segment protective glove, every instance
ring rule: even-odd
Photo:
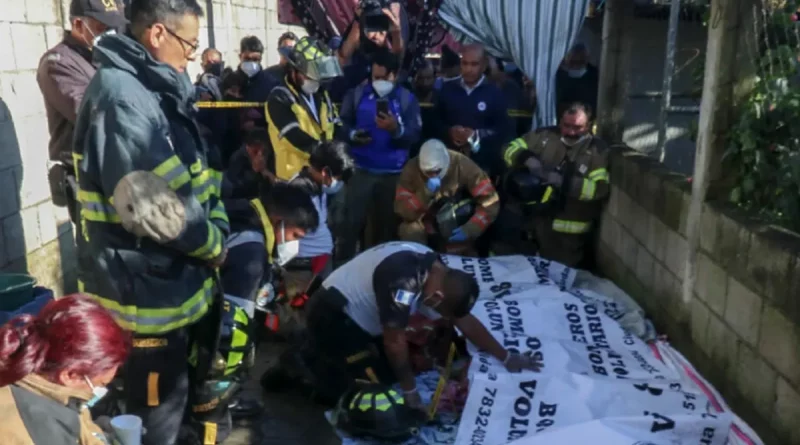
[[[457,227],[452,233],[449,239],[450,242],[462,242],[467,240],[467,236],[461,227]]]
[[[560,173],[553,171],[546,173],[546,180],[547,184],[552,185],[555,187],[560,188],[563,186],[564,178]]]
[[[523,164],[528,168],[530,172],[538,175],[542,171],[543,167],[541,161],[535,157],[531,156]]]
[[[530,370],[538,373],[543,366],[542,363],[533,358],[531,350],[524,354],[515,353],[507,350],[507,355],[503,363],[507,370],[514,373],[520,372],[523,370]]]

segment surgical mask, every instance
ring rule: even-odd
[[[341,180],[333,179],[330,185],[326,185],[322,187],[324,193],[328,194],[329,195],[335,194],[341,190],[344,184]]]
[[[441,178],[439,177],[431,177],[433,178],[428,178],[426,185],[427,188],[430,192],[435,193],[441,186]]]
[[[586,73],[587,69],[585,68],[581,68],[583,69],[575,69],[567,70],[567,73],[569,77],[574,78],[579,78],[583,77]]]
[[[217,63],[212,63],[207,66],[206,72],[215,76],[220,77],[222,76],[222,73],[224,69],[224,63],[220,62],[215,62]]]
[[[285,233],[285,223],[281,222],[281,233],[283,242],[277,245],[277,250],[276,254],[277,256],[276,261],[279,266],[283,266],[286,264],[298,255],[300,245],[299,240],[297,240],[286,242]]]
[[[85,381],[92,390],[93,396],[89,401],[87,401],[85,405],[90,408],[92,407],[108,394],[109,390],[105,387],[95,387],[91,382],[88,377],[84,376]]]
[[[320,83],[317,81],[309,79],[305,79],[301,88],[305,94],[309,95],[313,95],[318,91],[320,87]]]
[[[372,84],[373,89],[379,97],[384,97],[392,91],[394,87],[394,83],[389,81],[383,80],[374,80]]]
[[[248,77],[252,77],[256,75],[261,69],[261,65],[257,62],[253,61],[246,61],[241,63],[241,69]]]
[[[588,134],[584,134],[578,137],[569,137],[563,136],[562,135],[561,140],[566,146],[571,147],[575,146],[585,141],[589,136]]]

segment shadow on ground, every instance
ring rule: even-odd
[[[341,443],[324,416],[324,408],[310,401],[299,393],[292,391],[276,393],[263,392],[258,380],[262,373],[274,364],[285,345],[280,343],[262,343],[250,381],[245,387],[245,393],[252,397],[258,394],[262,396],[265,406],[265,412],[257,419],[248,423],[239,423],[223,445],[337,445]]]

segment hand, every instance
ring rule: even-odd
[[[377,126],[382,129],[394,134],[397,132],[398,126],[398,122],[396,118],[390,113],[387,114],[383,113],[378,113],[375,120]]]
[[[426,407],[422,401],[418,391],[416,388],[414,390],[409,392],[403,391],[403,395],[405,404],[409,407],[415,409],[425,412],[426,411]]]
[[[541,362],[535,359],[530,351],[524,354],[515,353],[507,350],[507,356],[503,363],[506,368],[509,372],[516,373],[520,372],[523,370],[528,370],[536,372],[540,372],[543,365]]]
[[[532,174],[539,175],[542,171],[543,167],[541,161],[534,157],[529,157],[524,163],[525,167],[527,167]]]
[[[456,146],[460,147],[464,145],[466,141],[463,137],[463,133],[464,127],[460,126],[455,126],[450,128],[449,133],[451,139]]]
[[[547,184],[555,186],[559,188],[563,185],[564,178],[559,172],[551,171],[546,174],[545,180]]]
[[[461,227],[457,227],[452,233],[449,239],[450,242],[462,242],[467,240],[467,237],[465,233]]]
[[[227,255],[228,251],[227,248],[222,251],[222,253],[215,258],[210,261],[209,264],[211,267],[216,268],[223,267],[221,266],[224,265]]]
[[[199,96],[199,101],[209,101],[213,100],[213,96],[208,92],[201,92]]]
[[[400,20],[398,15],[394,13],[391,9],[387,8],[382,9],[383,14],[389,18],[390,24],[389,30],[392,32],[400,31]]]

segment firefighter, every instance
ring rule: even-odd
[[[550,211],[538,213],[529,219],[530,230],[534,233],[540,256],[573,267],[579,266],[584,259],[584,251],[595,220],[599,217],[602,202],[609,194],[608,149],[605,143],[591,134],[591,109],[583,103],[573,103],[564,109],[557,128],[549,128],[531,132],[511,142],[503,151],[503,159],[507,167],[524,167],[542,179],[544,184],[551,186],[559,196],[555,198],[558,203]]]
[[[428,245],[429,240],[441,227],[428,223],[431,210],[437,210],[436,203],[461,196],[471,197],[475,205],[474,211],[465,223],[448,234],[437,233],[445,236],[448,243],[474,242],[492,223],[498,215],[500,204],[496,190],[484,171],[473,161],[463,154],[447,149],[443,142],[433,138],[422,145],[419,156],[407,163],[402,172],[397,188],[394,206],[395,212],[402,220],[398,231],[400,239]]]
[[[326,90],[321,87],[321,82],[340,76],[342,72],[336,57],[331,55],[329,49],[316,39],[304,37],[293,47],[282,48],[281,52],[287,59],[289,65],[281,85],[274,88],[270,94],[266,108],[267,120],[271,143],[275,153],[276,173],[279,179],[288,180],[307,165],[310,151],[320,141],[332,140],[338,119],[337,113]]]
[[[78,182],[78,198],[83,240],[80,246],[88,256],[79,286],[113,314],[119,325],[133,333],[133,348],[123,371],[125,411],[142,418],[147,432],[143,445],[172,445],[178,438],[190,393],[206,379],[216,347],[222,303],[215,270],[225,260],[228,219],[218,195],[221,177],[208,166],[212,153],[205,145],[194,119],[194,91],[185,73],[197,50],[201,7],[195,0],[143,0],[130,4],[130,34],[101,36],[92,51],[99,68],[86,90],[78,115],[75,131],[74,156]]]

